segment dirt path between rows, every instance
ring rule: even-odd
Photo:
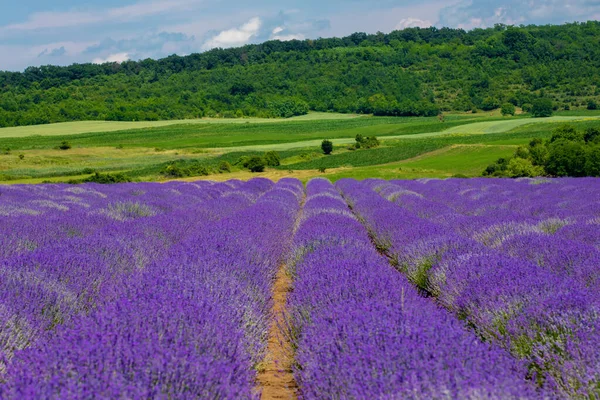
[[[261,399],[297,399],[298,386],[294,378],[292,369],[293,355],[293,350],[289,338],[285,333],[285,327],[286,305],[287,297],[292,287],[292,281],[290,277],[287,273],[284,264],[279,269],[273,289],[273,306],[272,310],[274,318],[270,328],[268,341],[267,352],[262,369],[258,374],[257,380],[258,384],[257,390],[262,391]]]

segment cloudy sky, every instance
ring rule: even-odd
[[[342,36],[358,31],[373,33],[380,31],[386,32],[411,26],[444,26],[470,28],[491,26],[496,23],[515,24],[541,24],[600,19],[600,0],[440,0],[305,0],[301,2],[285,0],[152,0],[0,0],[0,70],[22,70],[27,67],[50,64],[65,65],[77,62],[99,62],[163,57],[174,53],[182,55],[218,47],[229,47],[275,39],[282,40]]]

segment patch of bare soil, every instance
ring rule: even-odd
[[[273,322],[270,328],[267,349],[267,353],[257,377],[257,391],[261,391],[261,399],[297,399],[298,387],[293,375],[292,367],[293,359],[293,351],[291,343],[285,332],[285,327],[286,305],[287,297],[292,287],[292,283],[291,279],[285,270],[285,266],[281,266],[278,272],[275,283],[273,287],[273,298],[274,302],[272,311],[274,316]]]

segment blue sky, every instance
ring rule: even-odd
[[[235,0],[34,0],[0,0],[0,70],[22,70],[27,67],[50,64],[65,65],[77,62],[123,61],[127,59],[160,58],[174,53],[182,55],[207,50],[214,47],[229,47],[275,39],[282,40],[342,36],[358,31],[373,33],[380,31],[386,32],[411,26],[440,26],[461,27],[466,29],[491,26],[496,23],[515,24],[543,24],[600,19],[600,0],[411,0],[405,1],[395,0],[305,0],[301,2],[285,0],[255,0],[251,2]]]

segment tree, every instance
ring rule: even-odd
[[[250,157],[247,163],[247,167],[250,171],[255,173],[259,172],[263,172],[266,166],[266,163],[263,157],[257,156],[254,156]]]
[[[598,109],[598,105],[596,101],[592,99],[593,100],[589,100],[587,107],[588,110],[596,110]]]
[[[529,157],[531,160],[533,165],[538,166],[543,166],[546,164],[548,156],[548,150],[543,141],[539,139],[533,139],[529,144]]]
[[[588,148],[586,159],[585,168],[585,172],[586,176],[600,177],[600,145],[593,145]]]
[[[533,106],[531,111],[533,118],[543,118],[552,116],[553,112],[553,105],[552,100],[546,98],[542,98],[534,101]]]
[[[585,176],[586,152],[582,143],[562,139],[556,141],[549,146],[548,160],[545,167],[546,171],[553,176],[563,177],[567,176],[578,177]]]
[[[328,155],[332,153],[333,149],[333,143],[329,140],[323,140],[321,146],[321,148],[324,154]]]
[[[71,144],[69,142],[65,141],[63,141],[58,147],[59,149],[64,150],[68,150],[72,148]]]
[[[552,143],[558,140],[577,141],[584,141],[584,135],[576,130],[573,126],[569,125],[562,125],[554,130],[550,142]]]
[[[539,166],[534,166],[530,160],[516,157],[510,160],[508,164],[507,169],[509,177],[513,178],[526,177],[533,177],[540,176],[544,174],[544,168]]]
[[[521,107],[521,108],[524,113],[528,113],[532,112],[533,106],[533,104],[529,103],[524,103]]]
[[[278,153],[274,151],[270,151],[265,153],[263,157],[267,166],[274,167],[278,166],[281,164],[280,159],[280,157]]]
[[[514,116],[516,111],[516,109],[514,105],[510,103],[504,103],[502,106],[501,112],[503,116],[508,116],[506,115]]]
[[[600,144],[600,129],[592,127],[591,127],[587,129],[586,130],[584,134],[584,139],[586,143],[595,143]]]

